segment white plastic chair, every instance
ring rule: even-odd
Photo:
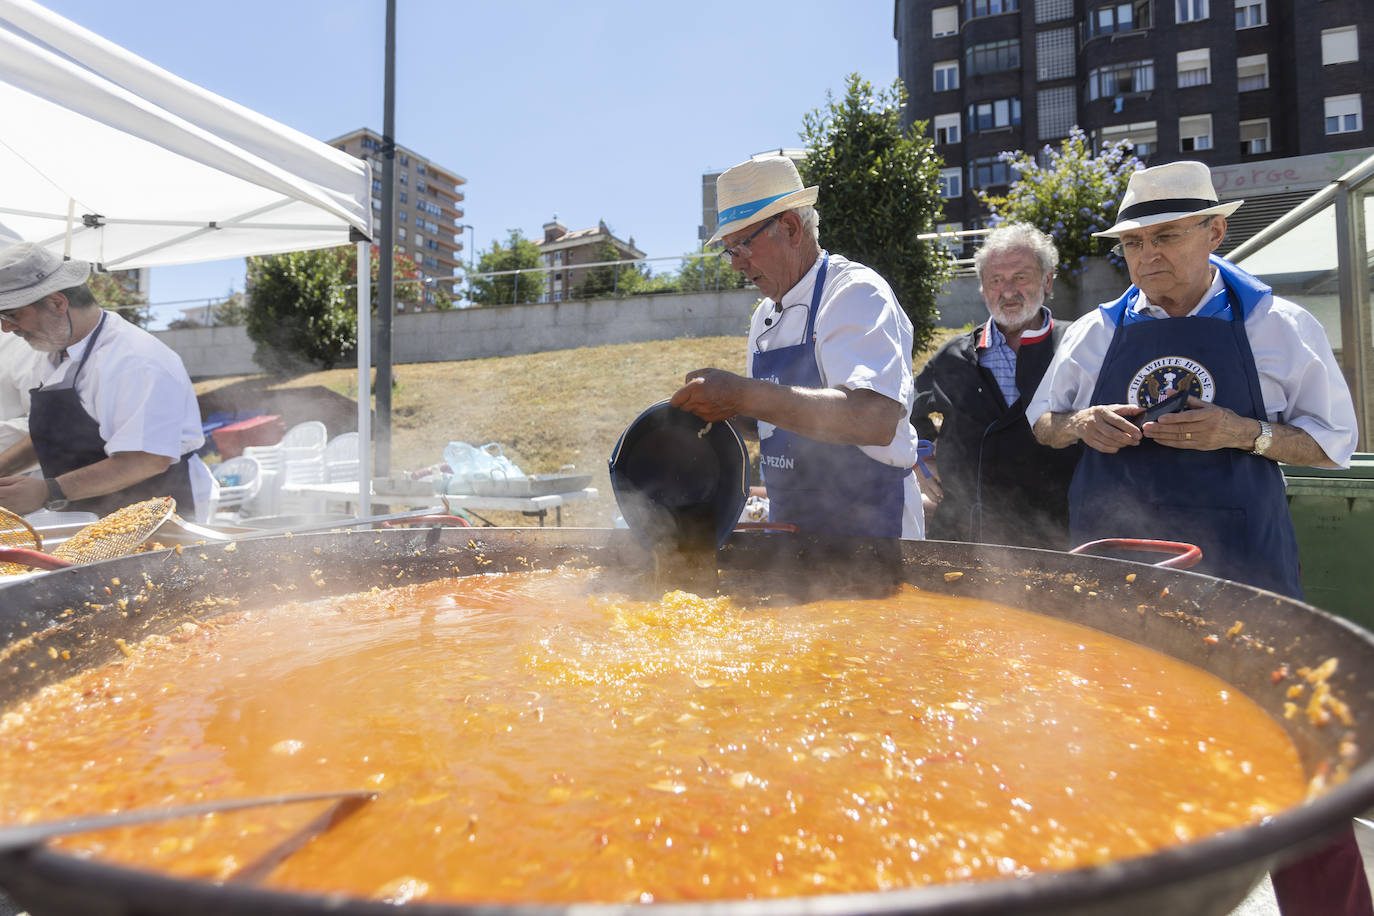
[[[327,443],[324,450],[325,481],[329,482],[358,480],[360,471],[359,436],[358,432],[348,432],[336,436]]]
[[[241,455],[227,460],[210,468],[219,486],[216,514],[225,513],[240,514],[245,504],[259,492],[263,483],[262,467],[256,457]]]
[[[251,458],[259,462],[261,483],[257,492],[245,502],[240,510],[242,514],[253,516],[269,516],[278,514],[285,457],[285,450],[278,444],[264,446],[248,446],[243,449],[242,456]]]
[[[324,423],[320,421],[305,421],[290,428],[285,434],[279,445],[287,450],[298,449],[323,450],[328,439],[327,429]]]

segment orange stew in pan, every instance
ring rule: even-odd
[[[342,892],[392,901],[672,901],[808,895],[1026,875],[1139,855],[1260,819],[1302,800],[1306,786],[1295,748],[1276,722],[1230,686],[1175,659],[1080,626],[1001,606],[904,589],[889,599],[759,607],[672,591],[656,603],[603,594],[595,572],[559,571],[457,578],[221,617],[148,640],[111,665],[77,675],[4,714],[0,729],[0,823],[14,823],[174,803],[325,789],[376,788],[380,797],[285,860],[264,882],[276,888]],[[73,836],[58,845],[103,860],[214,880],[229,880],[318,816],[319,809],[292,805]]]

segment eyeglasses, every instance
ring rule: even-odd
[[[1180,244],[1186,235],[1198,228],[1211,222],[1213,217],[1209,215],[1187,229],[1160,233],[1149,237],[1148,240],[1155,250],[1173,248]],[[1143,239],[1125,240],[1113,246],[1111,251],[1121,258],[1126,255],[1137,256],[1143,252],[1146,242],[1144,238]]]
[[[735,258],[746,259],[750,257],[750,243],[771,224],[778,219],[778,215],[774,215],[763,222],[763,224],[746,238],[734,246],[722,249],[719,253],[720,257],[730,262]]]

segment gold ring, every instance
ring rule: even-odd
[[[1187,440],[1191,440],[1191,433],[1186,431],[1185,435],[1185,439]]]

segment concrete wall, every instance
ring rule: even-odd
[[[745,336],[758,291],[750,289],[713,293],[686,294],[497,307],[397,315],[393,325],[393,360],[395,364],[506,356],[598,345],[712,336]],[[180,354],[193,378],[257,373],[261,371],[252,360],[253,345],[242,326],[158,331],[156,335]],[[1051,305],[1057,317],[1072,318],[1085,313],[1101,302],[1118,297],[1128,283],[1125,275],[1097,260],[1072,280],[1057,279]],[[959,327],[986,320],[987,312],[979,293],[977,277],[956,277],[940,300],[940,326]]]

